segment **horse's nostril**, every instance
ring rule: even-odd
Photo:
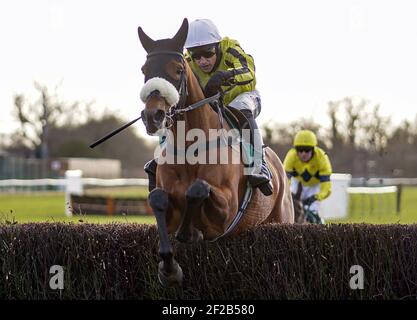
[[[157,110],[155,113],[154,117],[154,121],[158,123],[160,123],[164,120],[165,116],[165,112],[162,110]]]

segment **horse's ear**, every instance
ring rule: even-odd
[[[183,22],[180,28],[173,38],[172,39],[175,44],[178,45],[178,48],[180,52],[182,52],[188,33],[189,24],[188,23],[188,19],[186,18],[184,18]]]
[[[148,54],[153,49],[155,45],[155,41],[145,34],[141,27],[138,27],[138,33],[140,41],[143,47],[146,51]]]

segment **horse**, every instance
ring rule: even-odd
[[[181,242],[190,243],[202,240],[214,241],[224,236],[235,236],[250,228],[267,223],[294,223],[294,216],[290,188],[282,163],[276,154],[269,148],[265,149],[266,159],[272,174],[273,194],[267,197],[257,189],[253,189],[251,201],[238,222],[235,220],[247,186],[247,180],[242,162],[235,163],[231,160],[237,151],[229,145],[221,146],[216,145],[217,151],[226,151],[229,161],[221,164],[218,156],[217,163],[190,163],[187,159],[173,163],[158,163],[156,171],[156,187],[149,193],[148,201],[156,218],[159,240],[159,255],[161,260],[158,265],[158,278],[162,285],[167,286],[181,285],[183,278],[182,269],[174,257],[173,247],[168,234],[175,234],[176,239]],[[210,130],[230,129],[229,125],[221,120],[221,115],[209,104],[197,79],[183,54],[184,46],[188,32],[188,20],[184,19],[182,25],[173,38],[153,40],[138,26],[138,33],[140,41],[147,54],[146,62],[141,69],[145,79],[145,83],[141,91],[141,98],[145,106],[141,114],[148,135],[156,135],[159,131],[169,128],[173,135],[174,151],[180,148],[177,139],[181,130],[185,128],[185,133],[198,128],[206,137],[210,136]],[[185,150],[191,146],[193,142],[185,141]],[[164,149],[161,155],[167,155],[168,151]]]
[[[310,206],[305,204],[301,199],[301,195],[303,190],[302,184],[298,182],[296,194],[292,193],[292,197],[293,205],[294,209],[295,223],[304,224],[310,223],[315,224],[324,224],[324,220],[314,211],[310,211]]]
[[[302,224],[307,223],[306,215],[305,214],[303,202],[301,200],[301,196],[303,189],[302,184],[298,183],[297,191],[294,195],[294,193],[291,194],[292,196],[293,205],[294,209],[295,223]]]

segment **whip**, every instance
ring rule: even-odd
[[[136,122],[141,119],[141,116],[133,120],[128,123],[117,129],[116,129],[98,140],[90,145],[90,146],[88,147],[93,148],[107,140],[121,131],[125,129]]]

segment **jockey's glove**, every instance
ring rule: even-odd
[[[315,197],[317,196],[313,195],[309,197],[303,201],[303,205],[308,206],[309,206],[318,199]]]
[[[210,97],[216,94],[220,91],[222,85],[223,85],[227,84],[228,80],[234,76],[234,74],[233,70],[228,70],[230,71],[218,71],[214,73],[207,83],[204,90],[204,93],[206,97]]]

